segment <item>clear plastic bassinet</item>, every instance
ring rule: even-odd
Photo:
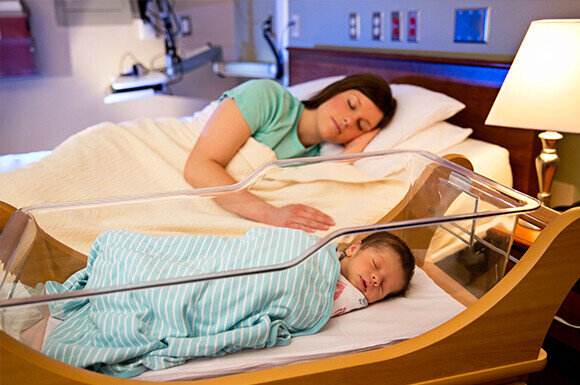
[[[496,183],[454,163],[428,153],[415,151],[392,151],[344,156],[292,159],[267,163],[243,180],[233,186],[162,193],[151,195],[106,198],[99,200],[59,203],[27,207],[15,212],[0,236],[1,269],[0,276],[0,318],[2,332],[37,351],[41,349],[48,316],[47,306],[73,299],[81,300],[124,292],[135,293],[150,291],[156,288],[198,284],[218,279],[269,273],[296,268],[330,243],[340,248],[373,232],[389,231],[403,239],[414,253],[417,266],[426,272],[442,288],[465,305],[472,303],[489,291],[504,275],[518,215],[539,208],[538,202],[526,195]],[[239,237],[254,227],[265,225],[243,219],[220,208],[211,198],[219,195],[233,194],[245,189],[275,205],[301,203],[318,208],[335,218],[336,225],[325,232],[317,232],[318,240],[307,248],[294,250],[295,257],[288,261],[273,265],[260,265],[152,281],[142,280],[130,283],[47,295],[43,285],[48,281],[62,282],[86,265],[89,248],[98,235],[111,230],[124,230],[157,236],[172,235],[212,235]]]

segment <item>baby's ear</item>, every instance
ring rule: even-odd
[[[361,245],[361,241],[357,241],[349,246],[345,251],[347,257],[349,257],[353,256],[357,252]]]

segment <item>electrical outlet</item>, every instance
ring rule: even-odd
[[[402,41],[403,21],[403,11],[395,11],[391,12],[391,41]]]
[[[384,14],[381,10],[377,12],[373,12],[372,17],[372,30],[371,32],[373,41],[374,40],[383,41],[384,39],[383,27],[384,23]]]
[[[290,26],[291,36],[294,38],[299,38],[300,36],[300,15],[298,14],[293,14],[290,19]]]
[[[184,36],[189,36],[192,34],[191,25],[191,20],[190,16],[179,16],[180,26],[181,35]]]
[[[358,12],[353,12],[349,14],[349,36],[351,40],[358,40],[360,36],[360,16]]]
[[[419,11],[416,10],[408,12],[408,27],[407,42],[419,42],[419,19],[420,15]]]

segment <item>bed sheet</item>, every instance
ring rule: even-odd
[[[364,351],[396,343],[422,334],[442,324],[461,312],[465,307],[436,285],[422,269],[418,268],[411,282],[410,290],[405,297],[394,298],[330,319],[320,331],[313,335],[293,338],[290,345],[264,349],[244,351],[222,357],[194,359],[182,365],[160,371],[148,371],[134,378],[135,380],[156,381],[171,381],[201,379],[297,363],[349,353]],[[46,330],[46,336],[60,321],[50,317]]]

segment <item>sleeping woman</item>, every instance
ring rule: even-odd
[[[275,154],[279,159],[318,155],[320,142],[348,143],[345,152],[360,152],[394,113],[395,101],[392,97],[389,84],[381,78],[373,75],[357,74],[334,83],[309,100],[300,101],[273,80],[252,80],[226,92],[219,103],[212,104],[189,119],[139,120],[117,124],[103,121],[68,138],[48,156],[24,168],[0,174],[0,229],[12,212],[21,207],[41,204],[182,191],[190,188],[229,185],[246,177],[261,163],[272,160]],[[324,213],[312,202],[285,200],[283,204],[275,199],[265,201],[248,191],[215,198],[215,202],[240,217],[275,226],[295,228],[310,232],[327,229],[340,219],[335,212]],[[238,151],[245,142],[252,145],[247,153]]]
[[[246,349],[254,349],[289,344],[292,337],[316,333],[329,318],[406,291],[414,271],[414,257],[405,243],[389,232],[373,234],[339,252],[334,244],[326,244],[304,261],[286,270],[135,291],[75,299],[51,303],[51,316],[63,320],[46,338],[43,348],[44,353],[68,364],[122,377],[133,377],[147,370],[158,370],[181,364],[192,358],[224,355]],[[316,244],[318,238],[299,230],[277,227],[256,227],[239,238],[202,235],[157,237],[123,231],[104,232],[95,240],[88,257],[87,267],[72,275],[64,284],[50,281],[45,284],[47,294],[104,287],[285,263]]]
[[[219,105],[208,121],[190,154],[184,169],[184,176],[187,182],[197,188],[230,185],[236,182],[225,170],[226,165],[250,136],[271,148],[279,159],[284,159],[320,155],[319,144],[323,142],[345,144],[344,154],[361,152],[364,148],[391,119],[396,107],[396,101],[392,96],[389,84],[379,76],[368,74],[355,74],[333,83],[308,100],[300,101],[275,81],[267,80],[255,80],[247,82],[223,94]],[[271,225],[299,229],[309,232],[325,230],[334,225],[334,219],[315,208],[298,204],[276,207],[266,202],[246,191],[213,199],[225,209],[248,219]]]

